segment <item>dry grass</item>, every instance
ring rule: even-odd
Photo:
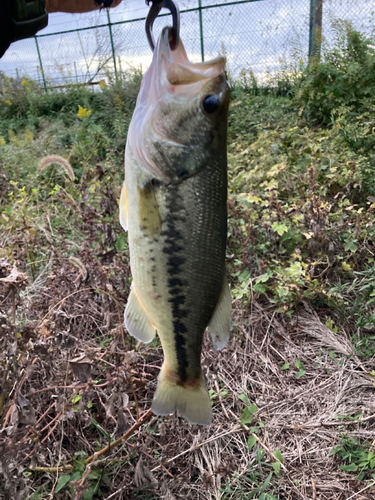
[[[233,336],[227,348],[219,353],[213,350],[208,339],[204,344],[203,364],[209,387],[213,392],[213,424],[209,427],[192,426],[176,416],[165,418],[155,417],[135,431],[128,441],[93,459],[82,479],[74,483],[74,498],[78,500],[89,483],[88,476],[92,469],[106,471],[111,477],[109,485],[102,487],[98,498],[114,499],[129,498],[203,499],[242,498],[264,482],[275,460],[273,452],[279,449],[284,460],[279,479],[274,475],[267,491],[282,500],[325,500],[372,499],[375,491],[374,482],[358,481],[355,474],[342,472],[337,458],[329,455],[342,434],[369,441],[373,439],[375,416],[375,391],[370,374],[374,361],[361,362],[352,352],[350,343],[342,329],[336,335],[323,324],[316,312],[305,306],[292,322],[277,314],[269,306],[255,302],[247,310],[235,302]],[[159,344],[134,346],[133,340],[119,326],[125,297],[116,295],[116,284],[107,282],[103,269],[91,266],[89,277],[84,280],[76,265],[67,259],[53,263],[54,273],[31,294],[24,293],[25,303],[18,301],[18,315],[26,319],[16,346],[14,342],[14,327],[11,321],[2,320],[1,357],[8,362],[8,370],[1,375],[3,392],[0,444],[1,449],[0,470],[4,479],[0,491],[4,498],[29,498],[39,485],[51,493],[43,498],[71,498],[61,493],[54,494],[59,475],[65,471],[47,468],[67,465],[76,452],[84,451],[88,457],[107,445],[109,437],[117,438],[126,432],[150,406],[162,355]],[[245,405],[239,394],[244,394],[259,408],[250,427],[239,423]],[[259,441],[250,451],[246,441],[255,427]],[[297,380],[296,359],[302,363],[306,374]],[[5,314],[11,307],[10,298],[5,297],[1,306]],[[337,419],[338,415],[360,415],[358,420]],[[259,466],[259,450],[265,452],[261,462],[269,464]],[[88,256],[79,265],[89,267]],[[291,364],[289,370],[280,370],[285,363]]]

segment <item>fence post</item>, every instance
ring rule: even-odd
[[[202,9],[201,0],[198,0],[198,9],[199,15],[200,33],[200,37],[201,57],[203,63],[205,59],[204,56],[204,47],[203,28],[202,13]]]
[[[43,67],[42,62],[41,56],[38,43],[37,36],[34,37],[35,40],[38,57],[40,66],[40,69],[42,76],[44,87],[45,92],[48,93],[48,89],[46,83]]]
[[[310,0],[310,20],[309,43],[309,57],[314,56],[320,58],[321,49],[322,33],[322,16],[323,0]]]
[[[117,84],[118,79],[117,68],[116,63],[115,50],[113,41],[112,28],[109,11],[109,8],[107,8],[107,17],[109,30],[110,38],[112,53],[112,58],[113,58],[115,74],[116,82]]]

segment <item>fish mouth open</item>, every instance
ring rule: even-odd
[[[226,58],[222,56],[217,57],[211,61],[196,63],[190,62],[181,39],[176,50],[172,50],[170,46],[171,36],[173,32],[173,28],[165,26],[158,40],[153,56],[152,64],[144,76],[142,84],[142,88],[139,96],[139,100],[144,102],[148,108],[152,107],[166,92],[177,96],[183,93],[187,97],[197,95],[206,83],[220,75],[225,73]]]
[[[163,30],[158,42],[155,52],[159,62],[158,67],[160,76],[164,84],[167,82],[173,86],[188,85],[206,81],[219,75],[225,71],[225,65],[226,61],[225,57],[220,56],[208,62],[193,63],[189,61],[183,44],[181,40],[176,50],[172,50],[170,46],[170,42],[173,32],[172,28],[166,26]]]

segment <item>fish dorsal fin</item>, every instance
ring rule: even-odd
[[[133,284],[132,286],[124,314],[125,327],[133,337],[145,343],[149,343],[154,339],[156,331],[152,322],[148,316],[145,308],[139,297],[139,296]]]
[[[208,330],[210,334],[212,343],[216,350],[222,350],[227,344],[230,336],[231,320],[231,296],[226,277],[225,276],[222,292],[220,298],[210,322],[208,326]]]
[[[119,215],[120,223],[124,230],[127,231],[128,229],[128,197],[126,185],[124,181],[121,193],[119,205]]]

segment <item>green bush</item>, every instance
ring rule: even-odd
[[[295,101],[298,105],[302,114],[310,124],[331,124],[343,111],[348,119],[354,117],[364,109],[371,108],[375,111],[375,57],[371,45],[372,41],[363,34],[352,29],[351,23],[343,21],[336,21],[333,25],[335,37],[335,46],[324,53],[322,61],[312,58],[309,65],[305,70],[300,78],[296,80]]]

